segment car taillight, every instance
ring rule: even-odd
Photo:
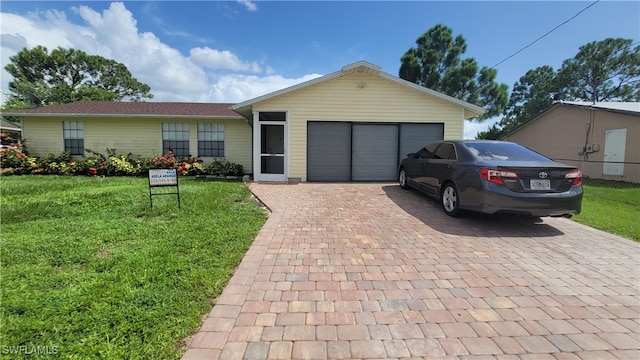
[[[570,171],[565,174],[565,179],[573,179],[572,186],[577,186],[581,184],[582,182],[582,172],[579,170],[572,170],[574,171]]]
[[[518,175],[514,172],[510,171],[490,169],[480,169],[480,173],[483,180],[491,182],[500,185],[504,185],[503,178],[513,179],[517,179]]]

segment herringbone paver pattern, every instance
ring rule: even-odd
[[[425,358],[486,359],[640,359],[640,244],[587,227],[566,219],[545,218],[541,221],[513,217],[472,215],[458,220],[444,216],[437,203],[415,192],[402,190],[395,184],[300,184],[294,185],[250,184],[251,190],[273,211],[182,359],[326,359]]]

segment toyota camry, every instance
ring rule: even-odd
[[[569,216],[580,213],[583,192],[582,185],[582,172],[573,166],[557,162],[523,146],[511,142],[484,140],[467,140],[447,141],[443,140],[428,145],[416,152],[408,154],[406,158],[401,161],[398,172],[399,184],[404,189],[413,188],[439,200],[446,215],[457,216],[464,210],[468,210],[491,214],[496,213],[511,213],[532,216]]]

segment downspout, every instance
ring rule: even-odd
[[[589,144],[593,142],[593,129],[595,125],[596,112],[596,108],[589,108],[589,121],[586,125],[585,143],[583,149],[583,160],[586,161],[589,159],[589,153],[588,148]],[[591,136],[591,141],[589,140]]]

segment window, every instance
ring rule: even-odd
[[[439,143],[436,142],[429,145],[420,150],[417,154],[417,157],[423,159],[429,159],[433,157],[433,153],[435,149],[438,145]]]
[[[446,143],[446,142],[441,144],[434,155],[434,159],[439,159],[456,160],[456,154],[454,146],[452,143]]]
[[[189,151],[189,123],[162,123],[163,154],[165,154],[169,151],[172,151],[175,156],[180,157],[186,157],[190,156]]]
[[[542,155],[518,144],[503,142],[484,143],[478,142],[470,142],[465,144],[474,157],[479,160],[504,161],[549,161],[549,159]]]
[[[224,148],[224,124],[206,123],[198,123],[198,157],[225,157]]]
[[[72,155],[84,155],[84,122],[74,121],[63,121],[63,134],[64,150],[69,152]]]

